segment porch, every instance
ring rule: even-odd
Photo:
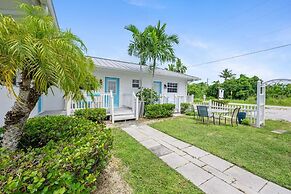
[[[79,109],[92,108],[105,108],[108,116],[109,116],[112,123],[116,121],[133,120],[138,120],[140,115],[140,108],[141,110],[140,102],[138,98],[133,91],[131,95],[127,94],[123,94],[123,101],[119,102],[120,106],[115,102],[115,98],[113,92],[111,91],[107,93],[99,93],[92,98],[91,96],[86,96],[85,100],[79,101],[74,101],[71,99],[66,100],[66,115],[72,115],[75,111]],[[168,96],[164,95],[160,95],[160,97],[157,103],[161,104],[170,103],[175,104],[175,113],[180,113],[181,109],[181,103],[186,102],[192,103],[195,96],[187,96],[175,95],[172,101]]]

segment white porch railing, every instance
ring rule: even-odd
[[[133,91],[132,96],[132,109],[134,113],[136,120],[138,120],[139,116],[139,100],[135,93]]]
[[[250,120],[250,122],[252,125],[256,124],[257,116],[257,105],[251,104],[244,104],[234,103],[230,103],[226,105],[221,103],[215,102],[210,100],[209,102],[204,102],[194,103],[195,107],[198,105],[202,105],[207,106],[209,107],[209,111],[217,109],[226,110],[230,115],[234,110],[235,108],[239,108],[240,106],[240,112],[245,112],[246,114],[246,118]]]
[[[101,93],[96,96],[95,96],[92,98],[91,96],[87,96],[85,100],[75,101],[70,98],[67,99],[66,104],[66,111],[67,115],[72,115],[76,110],[88,108],[105,108],[107,112],[107,114],[111,115],[111,118],[114,123],[114,99],[112,91],[108,92],[110,93]]]
[[[187,102],[191,104],[193,104],[194,99],[194,95],[185,96],[181,95],[174,95],[174,97],[170,102],[169,98],[171,97],[164,95],[160,95],[160,98],[158,103],[160,104],[171,103],[175,104],[175,111],[176,113],[180,113],[181,111],[181,103],[183,103]]]
[[[165,95],[162,95],[161,93],[159,100],[159,104],[162,104],[169,103],[169,97]]]

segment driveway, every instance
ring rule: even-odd
[[[285,120],[291,122],[291,107],[275,106],[266,106],[265,113],[266,120],[267,119],[276,120]]]

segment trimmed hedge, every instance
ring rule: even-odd
[[[174,112],[175,106],[174,104],[150,104],[145,107],[145,117],[150,118],[161,118],[170,117],[172,116]]]
[[[21,149],[17,151],[13,152],[0,148],[1,155],[0,158],[0,193],[89,193],[96,188],[95,184],[100,172],[105,166],[110,156],[109,152],[112,145],[112,139],[110,129],[105,129],[104,125],[98,125],[88,120],[78,118],[62,116],[48,116],[46,117],[38,117],[30,119],[24,127],[24,135],[19,144]]]
[[[186,112],[190,107],[190,103],[183,103],[179,104],[181,105],[181,112],[182,114],[186,113]]]
[[[101,123],[105,120],[106,116],[106,109],[102,108],[90,108],[85,109],[82,109],[76,110],[73,115],[79,118],[84,118],[90,120],[94,122]]]

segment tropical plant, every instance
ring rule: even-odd
[[[166,34],[165,30],[166,28],[166,23],[162,24],[159,20],[156,26],[148,26],[145,31],[150,34],[149,35],[147,43],[147,51],[146,51],[150,65],[150,69],[152,73],[152,89],[154,89],[154,77],[156,68],[159,63],[170,62],[174,62],[176,57],[175,56],[174,47],[173,49],[174,44],[178,44],[179,40],[177,35],[170,35]]]
[[[52,17],[41,7],[22,4],[19,7],[24,11],[25,15],[23,19],[16,21],[11,17],[0,15],[0,79],[1,85],[5,86],[10,93],[14,94],[16,100],[11,110],[6,113],[2,146],[9,149],[15,150],[22,134],[22,129],[30,114],[42,94],[47,94],[48,90],[54,86],[62,90],[65,96],[69,96],[74,99],[78,99],[82,98],[83,94],[80,88],[90,93],[92,89],[97,91],[99,84],[93,75],[94,69],[94,65],[93,61],[85,56],[86,47],[80,39],[69,31],[62,31],[56,26]],[[19,92],[17,95],[13,86],[13,81],[16,76],[19,78]]]
[[[184,73],[182,74],[186,73],[187,69],[187,67],[182,64],[184,63],[182,63],[180,58],[177,58],[176,63],[174,64],[169,64],[167,69],[166,67],[167,70],[176,72],[180,73]]]
[[[136,26],[131,24],[132,25],[124,26],[126,27],[124,28],[132,33],[132,39],[128,47],[128,54],[131,56],[135,56],[139,58],[140,70],[140,87],[141,91],[143,89],[142,76],[142,66],[145,65],[148,58],[146,50],[147,52],[147,46],[148,34],[146,30],[142,31],[139,30]]]
[[[168,67],[165,69],[171,71],[176,72],[176,65],[174,64],[168,64]]]
[[[144,89],[137,92],[136,95],[139,99],[140,100],[144,99],[144,104],[146,105],[150,104],[154,104],[154,103],[158,102],[159,98],[159,96],[156,91],[151,89],[152,88],[144,88]]]
[[[235,77],[236,74],[232,73],[232,70],[230,70],[227,68],[225,69],[220,73],[219,77],[224,78],[224,80],[225,80]]]

